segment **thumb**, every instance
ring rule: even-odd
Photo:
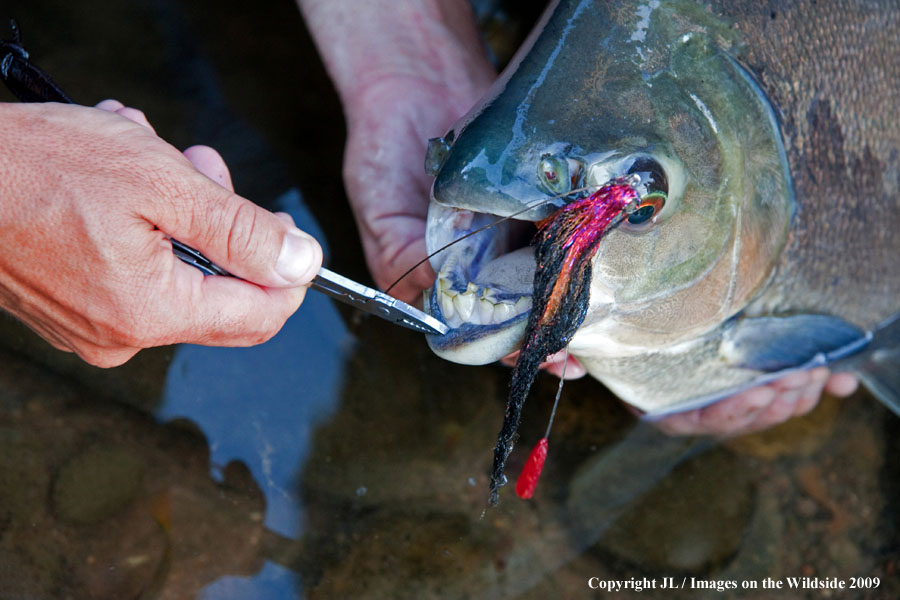
[[[180,180],[185,187],[168,198],[175,204],[168,210],[157,208],[151,219],[158,228],[172,237],[199,250],[208,258],[234,275],[264,287],[291,287],[308,284],[316,275],[322,263],[322,250],[314,238],[279,217],[213,182],[195,170],[190,176]]]

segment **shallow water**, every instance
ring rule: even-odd
[[[463,367],[433,357],[420,336],[349,312],[313,292],[280,334],[263,346],[243,350],[186,346],[145,351],[125,367],[103,371],[56,352],[9,318],[0,324],[0,598],[413,598],[582,597],[604,593],[588,589],[588,579],[663,583],[663,579],[758,583],[756,591],[643,590],[642,598],[899,597],[900,540],[896,508],[900,502],[897,456],[900,424],[864,392],[844,401],[825,400],[813,414],[771,431],[718,445],[663,436],[635,421],[596,381],[567,383],[550,443],[550,455],[534,501],[520,501],[507,486],[498,508],[486,509],[491,452],[502,417],[510,371],[499,367]],[[237,190],[265,206],[289,212],[326,245],[329,267],[365,282],[369,280],[339,179],[344,130],[336,99],[291,0],[229,1],[130,0],[125,2],[20,0],[7,9],[18,19],[32,58],[84,104],[112,96],[144,110],[159,133],[180,147],[202,142],[218,148],[231,166]],[[511,457],[509,473],[517,473],[530,446],[542,435],[557,383],[540,376],[525,408],[520,444]],[[763,579],[820,578],[880,577],[881,587],[867,591],[764,591]]]

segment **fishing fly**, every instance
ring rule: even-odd
[[[603,236],[625,218],[640,213],[642,200],[636,190],[642,178],[633,173],[609,181],[585,197],[577,198],[537,224],[538,230],[530,242],[535,250],[536,266],[532,297],[533,305],[528,317],[523,344],[513,371],[503,422],[495,448],[491,476],[489,503],[495,506],[499,500],[499,488],[506,484],[505,467],[516,440],[523,406],[542,363],[551,355],[567,348],[570,340],[583,321],[587,312],[591,279],[591,261]],[[528,498],[532,496],[547,454],[550,417],[547,433],[532,450],[516,489],[519,497]],[[428,259],[465,239],[552,200],[588,191],[594,188],[578,188],[568,192],[526,204],[525,208],[466,234],[443,246],[409,269],[387,291]],[[562,380],[553,409],[561,393]]]
[[[494,506],[499,500],[499,488],[506,484],[505,469],[506,461],[515,444],[523,406],[541,364],[551,355],[565,348],[583,321],[587,312],[591,279],[591,261],[603,236],[639,204],[638,197],[630,179],[615,179],[587,197],[564,206],[548,218],[538,223],[538,231],[533,240],[537,265],[534,278],[533,304],[525,330],[525,338],[512,375],[503,423],[494,452],[489,501]],[[542,440],[544,453],[547,441]]]
[[[565,350],[565,355],[560,379],[545,434],[532,449],[528,457],[516,484],[515,489],[518,496],[523,499],[530,499],[533,495],[545,462],[549,447],[549,435],[552,427],[565,379],[566,368],[568,361],[568,345]]]

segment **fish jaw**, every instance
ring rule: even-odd
[[[515,242],[528,239],[530,227],[507,221],[473,235],[478,228],[498,221],[498,216],[447,207],[432,201],[429,211],[426,240],[429,255],[454,240],[460,240],[431,258],[432,266],[438,275],[432,288],[425,293],[425,311],[452,327],[444,336],[427,336],[428,342],[434,352],[445,359],[464,364],[478,365],[491,363],[517,349],[521,344],[532,303],[533,278],[536,266],[533,250],[528,246],[514,249]]]

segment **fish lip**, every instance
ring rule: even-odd
[[[446,350],[457,349],[492,334],[508,330],[525,321],[530,313],[530,309],[498,324],[477,324],[465,322],[456,327],[451,327],[447,333],[442,335],[432,334],[426,334],[429,345],[436,350]],[[432,298],[426,305],[426,312],[444,322],[442,312],[439,305]],[[520,343],[503,353],[501,357],[518,349]]]
[[[523,342],[527,320],[531,312],[530,308],[506,320],[491,324],[479,324],[464,322],[449,329],[444,335],[426,334],[426,340],[429,346],[438,356],[457,363],[476,365],[488,364],[496,361],[520,348]],[[448,323],[438,301],[436,288],[432,288],[427,295],[424,306],[425,312],[446,323]],[[520,295],[519,298],[531,298],[531,295]]]

